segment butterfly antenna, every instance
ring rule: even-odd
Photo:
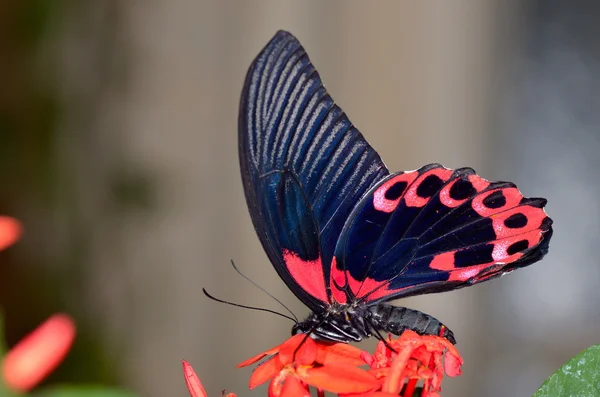
[[[284,304],[277,298],[263,288],[252,280],[247,276],[245,275],[238,269],[233,260],[231,260],[231,262],[232,266],[237,273],[256,287],[264,293],[273,299],[289,312],[294,319],[296,323],[299,321],[296,315]]]
[[[297,323],[297,319],[295,319],[291,317],[281,313],[269,309],[249,306],[244,305],[226,301],[217,298],[211,295],[203,288],[202,287],[203,292],[208,298],[217,302],[226,304],[237,307],[260,311],[272,313],[288,319],[292,321]]]

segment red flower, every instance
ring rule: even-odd
[[[10,217],[4,216],[0,216],[0,251],[3,250],[16,242],[20,236],[22,232],[22,228],[20,223],[16,220]]]
[[[387,343],[394,351],[390,350],[381,340],[378,344],[373,356],[366,352],[363,353],[363,359],[371,368],[370,372],[376,376],[382,383],[381,392],[397,395],[404,389],[402,396],[412,397],[419,380],[423,381],[421,397],[438,397],[441,390],[441,384],[444,373],[451,377],[460,375],[463,361],[457,349],[445,338],[431,335],[421,336],[412,331],[408,330],[395,340],[388,338]]]
[[[26,391],[31,389],[56,368],[69,351],[75,336],[75,326],[71,318],[65,314],[55,314],[48,319],[11,349],[4,358],[2,368],[2,375],[7,386],[16,391]]]
[[[54,314],[36,329],[24,338],[5,355],[2,364],[2,376],[6,385],[16,391],[26,391],[31,389],[56,368],[67,354],[74,340],[76,331],[74,322],[67,314]],[[0,215],[0,251],[15,243],[22,233],[21,224],[15,219]]]
[[[187,361],[183,360],[182,362],[183,366],[183,370],[187,387],[190,393],[191,397],[207,397],[207,394],[200,380],[191,365]],[[226,397],[236,397],[235,393],[229,393],[223,396]]]
[[[361,358],[361,351],[353,346],[341,343],[332,344],[314,340],[303,334],[299,334],[292,337],[282,344],[241,363],[237,367],[243,367],[253,364],[266,357],[272,356],[255,369],[250,379],[250,390],[271,379],[268,393],[269,397],[310,397],[309,386],[315,386],[321,394],[325,391],[341,394],[358,394],[378,390],[382,385],[375,376],[364,370],[357,367],[365,363]]]
[[[321,396],[327,391],[348,397],[392,397],[397,396],[412,397],[421,380],[421,397],[438,397],[444,372],[450,376],[460,375],[463,361],[455,347],[446,338],[435,336],[421,336],[412,331],[406,331],[396,340],[389,338],[385,343],[380,341],[373,355],[347,344],[316,341],[301,334],[292,337],[282,344],[256,356],[238,365],[240,367],[251,365],[267,357],[270,357],[257,367],[251,376],[249,385],[251,389],[270,380],[268,397],[310,397],[309,386],[315,386]],[[366,364],[370,367],[367,371],[357,367]]]
[[[203,386],[195,372],[192,367],[187,361],[183,360],[182,362],[183,366],[183,370],[187,387],[190,393],[191,397],[207,397],[207,394]]]

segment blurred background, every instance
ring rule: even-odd
[[[187,395],[180,366],[183,357],[192,363],[212,397],[226,389],[242,396],[265,396],[266,388],[248,392],[249,369],[234,369],[235,364],[286,339],[292,325],[280,317],[224,306],[204,298],[201,286],[221,298],[275,309],[277,304],[239,277],[230,267],[229,260],[304,317],[308,312],[279,280],[263,252],[248,215],[239,174],[236,137],[239,95],[248,65],[278,29],[290,30],[303,43],[332,95],[393,170],[413,169],[434,161],[452,168],[471,166],[488,179],[513,180],[526,195],[549,198],[548,213],[556,222],[550,254],[541,262],[507,277],[460,291],[414,298],[396,302],[434,315],[455,331],[465,362],[463,377],[445,380],[444,396],[529,396],[563,361],[600,340],[600,269],[598,265],[600,136],[600,3],[593,1],[562,2],[557,0],[484,2],[470,1],[379,2],[203,1],[177,0],[140,3],[111,0],[88,2],[35,0],[0,4],[0,213],[22,220],[26,234],[16,246],[0,254],[0,305],[5,312],[8,343],[14,343],[53,312],[66,311],[75,317],[80,331],[73,352],[48,382],[92,382],[120,385],[150,397]]]

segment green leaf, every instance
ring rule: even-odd
[[[415,389],[412,397],[421,397],[422,391],[422,387],[419,387],[415,388]]]
[[[574,357],[565,364],[555,373],[546,380],[534,395],[533,397],[569,397],[573,396],[582,397],[596,397],[600,396],[600,345],[595,345],[585,350]]]
[[[35,397],[137,397],[137,395],[131,392],[118,389],[101,386],[76,386],[62,385],[37,391],[31,394]]]

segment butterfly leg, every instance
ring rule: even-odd
[[[377,339],[383,342],[385,346],[393,352],[398,353],[393,347],[389,345],[386,338],[382,335],[379,329],[371,322],[369,318],[367,318],[366,321],[374,335]]]

